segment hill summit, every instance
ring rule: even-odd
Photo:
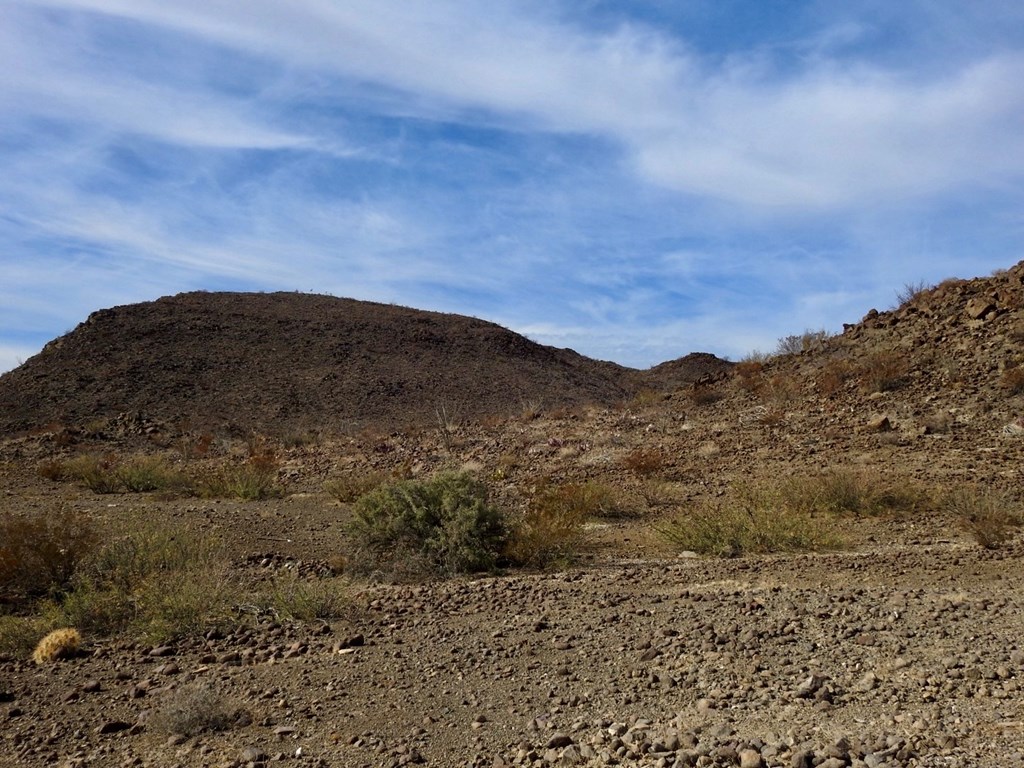
[[[621,402],[646,385],[643,373],[611,363],[595,361],[570,350],[542,346],[496,324],[478,319],[334,297],[296,293],[194,292],[98,311],[72,331],[50,343],[20,367],[0,377],[0,431],[11,433],[55,423],[79,425],[125,413],[141,413],[155,420],[246,430],[281,431],[316,427],[336,431],[367,424],[394,427],[436,419],[438,411],[460,419],[510,414],[525,407],[558,407]],[[673,366],[673,380],[693,379],[729,365],[711,355],[692,355]]]

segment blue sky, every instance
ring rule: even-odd
[[[808,328],[839,329],[873,307],[887,308],[903,284],[982,275],[1024,260],[1024,6],[1015,0],[798,2],[749,0],[521,0],[394,2],[387,0],[5,0],[0,15],[0,371],[12,368],[98,309],[195,289],[309,291],[479,316],[546,343],[641,368],[699,350],[736,358]]]

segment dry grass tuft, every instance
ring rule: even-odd
[[[998,549],[1011,540],[1024,520],[1021,502],[1006,494],[983,487],[969,487],[960,489],[948,495],[944,500],[944,507],[958,519],[963,528],[973,537],[978,544],[986,549]]]
[[[176,691],[160,706],[154,710],[149,720],[150,727],[158,733],[169,734],[178,734],[189,737],[210,731],[223,731],[248,719],[245,713],[231,706],[226,698],[207,685],[198,685]]]

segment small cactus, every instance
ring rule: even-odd
[[[81,636],[78,630],[73,628],[61,628],[53,631],[46,635],[37,645],[32,655],[33,660],[40,665],[50,663],[59,659],[72,657],[77,651],[81,642]]]

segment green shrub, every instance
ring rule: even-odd
[[[351,571],[363,575],[374,574],[402,579],[490,570],[495,567],[506,539],[506,522],[502,512],[489,504],[486,486],[467,473],[447,472],[426,481],[400,481],[383,485],[358,499],[355,505],[355,514],[347,529],[351,538],[347,565]]]

